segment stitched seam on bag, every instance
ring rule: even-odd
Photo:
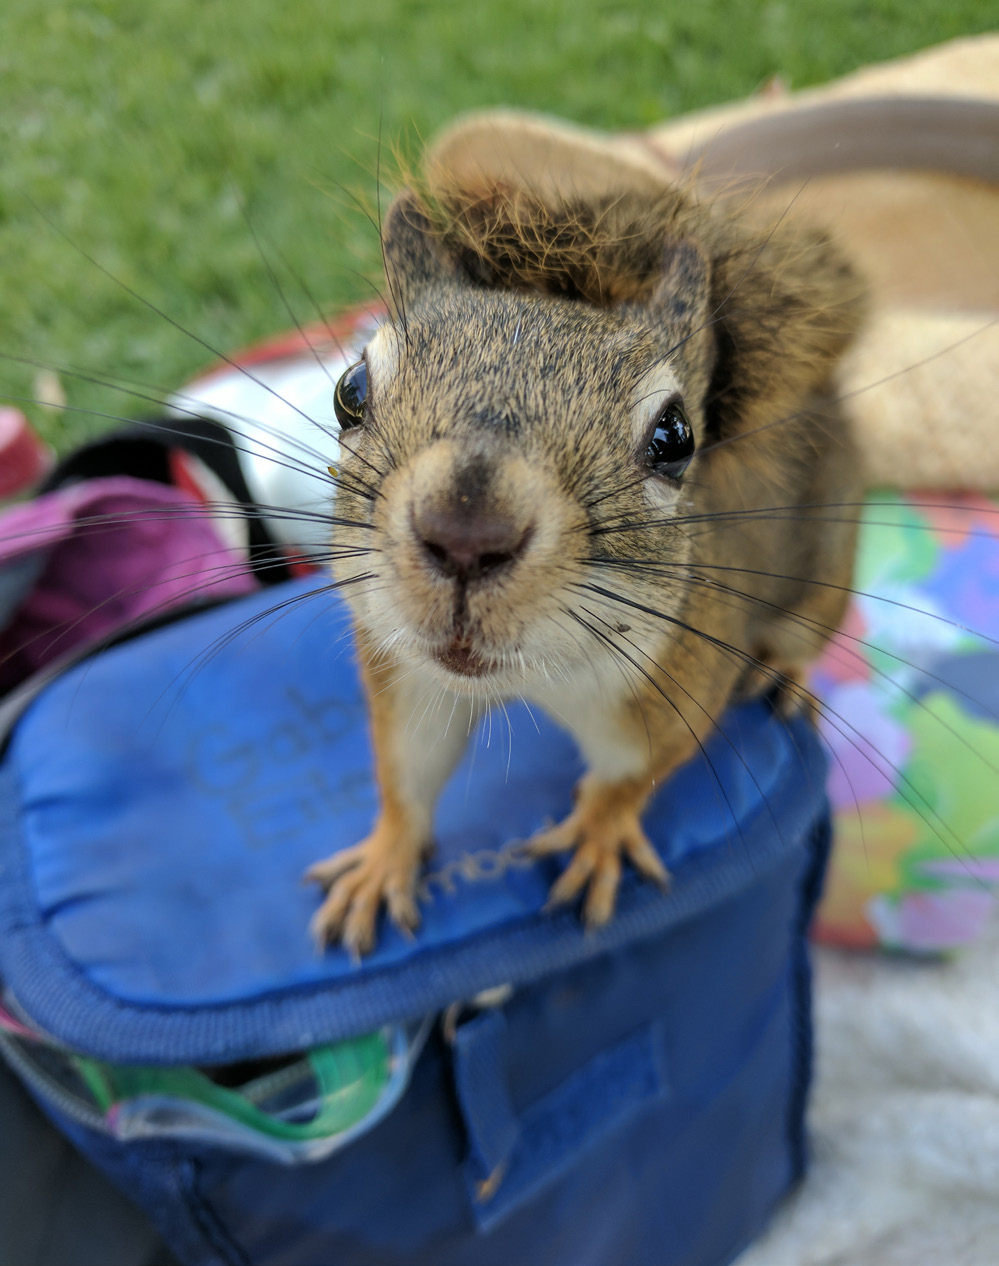
[[[792,1168],[792,1180],[802,1178],[807,1166],[806,1112],[812,1077],[814,1037],[813,1030],[812,975],[808,944],[809,927],[820,899],[831,845],[831,822],[828,815],[814,825],[810,841],[810,860],[799,885],[798,908],[791,944],[791,993],[793,1009],[790,1028],[791,1044],[791,1080],[787,1100],[786,1133]]]
[[[253,1266],[252,1261],[241,1246],[236,1242],[222,1224],[216,1211],[200,1190],[201,1165],[194,1159],[177,1164],[177,1172],[179,1191],[193,1221],[204,1237],[221,1257],[226,1266]]]

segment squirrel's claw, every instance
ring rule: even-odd
[[[383,903],[392,921],[409,936],[419,924],[420,918],[415,896],[416,878],[420,860],[420,851],[399,847],[376,831],[364,841],[312,866],[306,873],[305,880],[317,882],[327,890],[327,895],[310,922],[310,930],[319,952],[338,940],[353,959],[358,960],[374,948],[377,919]]]
[[[597,816],[577,808],[559,825],[534,837],[526,849],[532,856],[542,856],[572,848],[576,850],[565,870],[552,887],[548,903],[549,908],[573,901],[584,893],[582,917],[588,929],[605,925],[613,915],[622,869],[622,859],[627,858],[639,873],[665,890],[669,884],[669,874],[642,830],[637,813],[627,810],[606,816]]]

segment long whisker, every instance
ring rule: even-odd
[[[751,858],[740,822],[721,779],[703,743],[678,706],[649,672],[633,657],[616,644],[610,636],[590,624],[575,612],[569,609],[568,613],[595,636],[632,664],[635,668],[667,703],[686,727],[712,774],[718,791],[724,800],[733,823],[740,837],[747,857]],[[656,668],[696,704],[696,700],[669,674],[656,663]],[[719,733],[723,733],[714,718],[709,718]],[[592,618],[600,618],[584,608]],[[775,829],[779,832],[779,827],[774,819]]]
[[[83,623],[106,608],[165,586],[171,586],[182,580],[199,581],[187,587],[182,595],[174,594],[145,609],[141,617],[143,623],[153,620],[167,612],[195,603],[203,593],[210,602],[215,600],[215,590],[230,580],[260,576],[271,570],[284,570],[295,562],[317,566],[337,560],[362,557],[382,551],[373,548],[347,547],[340,550],[316,554],[286,555],[252,562],[236,559],[186,572],[177,572],[174,568],[205,560],[203,555],[173,560],[167,574],[149,584],[122,587],[90,606],[73,620],[45,627],[31,637],[20,638],[8,653],[0,657],[0,666],[39,645],[45,645],[47,657],[53,655],[60,643],[65,643]],[[104,633],[93,645],[100,648],[116,638],[121,630],[114,628]],[[223,600],[231,598],[232,594],[225,594]]]
[[[744,609],[746,604],[757,604],[779,612],[799,625],[822,630],[831,634],[837,632],[911,667],[904,658],[810,618],[753,595],[694,576],[694,580],[735,597],[739,605],[732,603],[725,604],[737,609]],[[918,707],[922,707],[944,730],[981,761],[990,771],[999,776],[999,768],[945,720],[925,704],[916,694],[875,664],[869,663],[868,668],[876,678],[885,683]],[[917,668],[918,672],[940,683],[978,707],[982,706],[976,699],[928,670]],[[786,684],[800,696],[809,698],[813,704],[818,702],[818,696],[806,690],[797,683]],[[847,649],[854,662],[862,657],[860,652]],[[802,634],[802,640],[811,648],[811,641]],[[833,650],[832,643],[826,649]],[[986,708],[992,716],[997,715]]]
[[[900,370],[893,371],[874,381],[848,391],[842,392],[833,397],[834,403],[842,403],[895,380],[952,352],[991,329],[999,322],[999,317],[995,317],[960,338]],[[699,451],[702,455],[736,442],[747,439],[807,415],[813,410],[805,408],[782,416],[745,431],[730,435],[711,442]]]
[[[262,248],[259,238],[244,209],[244,214],[258,250],[273,283],[291,319],[316,362],[328,380],[332,391],[336,391],[336,384],[330,373],[326,364],[300,324],[288,300],[285,292]],[[370,499],[381,496],[380,491],[368,485],[364,485],[366,492],[357,494],[363,496],[367,495]],[[368,466],[381,478],[384,474],[362,456],[352,453]],[[315,423],[320,430],[334,438],[331,432]],[[342,473],[337,476],[339,482],[343,483]]]
[[[639,517],[619,522],[625,515],[610,516],[589,530],[593,536],[632,531],[650,530],[656,527],[705,523],[724,527],[728,523],[738,526],[743,520],[758,518],[793,521],[867,523],[873,526],[903,527],[907,530],[936,530],[964,535],[967,530],[962,527],[949,528],[945,525],[932,525],[868,520],[865,512],[870,509],[896,510],[901,514],[909,509],[908,502],[860,500],[852,501],[806,502],[701,513],[685,513],[667,517]],[[987,516],[999,515],[999,507],[977,502],[970,508],[966,501],[943,502],[920,499],[914,503],[919,509],[972,513]],[[826,518],[799,512],[824,509],[857,509],[858,515]],[[992,533],[971,533],[990,537]]]
[[[190,330],[114,274],[98,260],[86,251],[58,226],[32,199],[28,199],[37,214],[48,227],[103,275],[134,299],[188,338],[197,343],[217,359],[225,363],[297,414],[308,423],[314,424],[314,420],[294,403],[284,398],[281,394],[235,359],[214,346],[195,332]]]
[[[757,569],[709,563],[698,561],[696,566],[704,570],[728,572],[781,580],[823,588],[875,601],[928,618],[934,619],[945,625],[998,646],[999,639],[935,612],[926,610],[886,595],[811,577],[797,576]],[[642,567],[653,574],[658,571],[665,575],[683,574],[689,564],[637,559],[598,558],[590,560],[604,566],[625,566],[637,568]]]
[[[916,671],[922,676],[939,684],[998,719],[999,715],[984,706],[981,701],[925,667],[913,665],[903,657],[866,639],[786,608],[757,596],[724,584],[716,579],[700,577],[693,573],[691,578],[701,584],[733,596],[744,604],[750,603],[770,609],[800,625],[820,630],[830,636],[837,635],[877,653],[882,654]],[[865,660],[871,672],[880,679],[888,683],[915,704],[923,706],[919,697],[869,660]],[[989,761],[948,725],[938,718],[948,731],[973,751],[999,776],[999,769]],[[864,659],[860,652],[855,650],[850,652],[856,660]]]
[[[326,583],[292,596],[273,605],[262,612],[256,613],[227,631],[201,651],[190,664],[203,664],[207,663],[251,628],[270,616],[280,616],[302,601],[337,591],[376,577],[376,573],[366,572]]]
[[[819,701],[807,691],[800,689],[796,684],[787,682],[779,672],[758,659],[732,647],[745,664],[753,667],[772,682],[775,687],[786,688],[792,684],[799,695],[814,705]],[[851,778],[843,760],[830,741],[820,733],[823,743],[842,774],[851,792],[858,822],[859,835],[866,855],[866,841],[859,801]],[[741,754],[733,745],[720,726],[716,727],[729,744],[744,766],[766,802],[760,787]],[[626,641],[640,654],[647,658],[658,671],[665,673],[665,669],[641,649],[632,639],[625,637]],[[780,718],[804,765],[804,761],[796,740],[787,720],[778,710],[775,714]],[[601,620],[609,630],[615,628],[611,623]]]
[[[906,774],[882,752],[878,756],[916,800],[907,797],[910,806],[948,849],[957,860],[966,866],[966,845],[940,816]],[[643,603],[589,583],[580,583],[577,587],[597,594],[612,601],[664,621],[716,647],[742,657],[744,661],[762,670],[773,671],[747,652],[684,621]],[[812,696],[825,718],[833,717],[863,742],[863,734],[844,717],[836,712],[816,696]],[[932,822],[937,822],[954,842],[954,848]],[[877,765],[863,748],[854,744],[876,769]],[[799,692],[806,689],[798,684]]]
[[[613,661],[630,693],[641,718],[646,734],[648,752],[651,759],[653,748],[651,734],[644,705],[635,687],[635,683],[615,656]],[[599,682],[597,667],[588,653],[584,652],[595,677]],[[567,615],[572,615],[570,610],[560,603],[559,610]],[[583,650],[581,645],[577,640],[576,644]],[[556,626],[562,628],[561,622]]]
[[[290,303],[286,293],[262,245],[260,238],[244,203],[240,200],[240,206],[243,217],[268,276],[289,317],[316,364],[329,383],[331,390],[335,390],[335,382],[327,366],[301,324]]]
[[[223,651],[251,629],[260,624],[270,616],[276,617],[271,625],[298,605],[310,601],[367,578],[364,574],[328,583],[292,596],[274,604],[265,611],[256,613],[227,630],[185,664],[163,688],[150,705],[149,714],[160,704],[170,690],[177,688],[177,693],[166,715],[178,704],[184,692],[198,673]]]
[[[800,699],[808,701],[820,713],[823,709],[822,701],[814,694],[796,683],[792,683],[783,678],[781,674],[763,662],[741,651],[745,662],[770,679],[773,683],[786,689],[793,689]],[[823,739],[831,757],[835,762],[841,773],[850,791],[857,819],[859,837],[866,856],[867,850],[866,838],[859,801],[855,791],[853,781],[845,764],[835,747],[828,740]],[[835,634],[837,630],[818,621],[804,617],[800,617],[800,623],[819,629],[828,634]],[[617,565],[621,560],[592,558],[584,561],[597,565],[605,565],[609,562],[613,565]],[[855,743],[838,726],[832,725],[834,729],[862,754],[866,756],[862,748]],[[698,577],[691,572],[688,578],[696,583],[711,584],[724,588],[720,583]],[[796,614],[775,604],[767,603],[765,605],[774,609],[785,615],[792,616]],[[893,685],[898,685],[899,689],[905,690],[886,673],[881,674]],[[852,638],[852,640],[862,643],[876,650],[880,649],[859,638]],[[904,663],[908,663],[901,656],[890,656]],[[917,699],[911,692],[905,691],[913,700]],[[944,727],[956,734],[948,724]],[[751,600],[754,595],[744,595]],[[991,763],[986,760],[986,764],[991,768]],[[741,591],[732,590],[733,593],[741,593]],[[934,674],[926,674],[934,678]]]
[[[924,666],[913,664],[904,657],[845,629],[830,625],[750,593],[725,584],[716,578],[701,576],[694,569],[687,573],[688,579],[705,587],[733,595],[747,603],[753,603],[774,611],[798,624],[820,630],[831,638],[836,635],[876,653],[884,655],[934,681],[979,707],[985,706],[976,698]],[[588,562],[615,570],[640,574],[655,567],[650,563],[648,568],[633,564],[630,560],[590,558]],[[870,669],[903,692],[904,688],[885,672],[870,663]],[[912,701],[919,703],[917,695],[906,692]],[[861,658],[860,652],[853,652],[857,658]],[[932,616],[931,611],[919,613]],[[692,569],[703,564],[691,564]],[[997,715],[986,708],[990,715]]]
[[[369,523],[323,512],[266,505],[247,505],[234,501],[219,502],[190,500],[170,505],[143,507],[133,510],[81,516],[73,519],[73,532],[96,532],[135,523],[162,522],[177,519],[227,519],[239,522],[245,520],[279,520],[327,526],[337,526],[369,531],[374,530]],[[19,529],[17,533],[0,538],[0,542],[35,540],[43,548],[47,539],[61,536],[65,526],[61,524],[42,525],[32,529]]]
[[[325,456],[264,423],[235,414],[229,414],[234,421],[259,425],[262,430],[306,450],[318,462],[315,466],[281,449],[276,448],[228,423],[224,424],[227,431],[257,447],[244,447],[232,441],[233,449],[251,456],[260,456],[263,449],[268,461],[327,484],[335,482],[328,472]],[[226,448],[229,441],[223,438],[194,434],[171,422],[135,418],[62,403],[46,402],[47,406],[61,411],[145,428],[181,438],[193,439]],[[137,399],[143,399],[158,406],[168,405],[183,415],[204,421],[204,411],[187,408],[119,385],[110,380],[92,377],[77,371],[65,370],[67,376],[113,389]],[[0,358],[24,364],[45,365],[31,359],[0,354]],[[35,404],[40,403],[36,398],[7,396],[7,400]]]
[[[383,233],[382,198],[382,177],[381,172],[382,162],[383,102],[379,104],[379,119],[376,155],[375,189],[377,218],[376,229],[382,261],[383,271],[392,301],[392,306],[399,316],[403,332],[404,341],[408,350],[410,346],[408,319],[402,295],[389,268]]]
[[[326,464],[327,458],[302,442],[265,423],[212,406],[212,412],[227,414],[232,420],[251,424],[283,441],[291,443],[317,459],[318,467],[296,458],[227,422],[224,426],[226,437],[186,430],[174,421],[132,418],[64,404],[52,405],[63,411],[124,423],[162,433],[167,436],[192,440],[255,457],[263,455],[269,463],[317,480],[322,484],[340,486],[371,502],[382,495],[378,489],[353,472],[349,482],[339,470],[335,476]],[[70,376],[110,387],[123,393],[158,404],[166,402],[119,385],[108,379],[95,378],[73,371],[66,371]],[[190,397],[179,396],[168,405],[176,411],[199,421],[205,421],[204,411],[184,408],[176,400]],[[381,479],[386,473],[350,448],[351,455],[358,458]],[[29,364],[41,364],[26,358],[4,356],[0,353],[1,358]],[[6,397],[21,403],[39,403],[34,398]],[[237,437],[246,440],[249,447],[236,443]]]

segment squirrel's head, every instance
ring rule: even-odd
[[[384,218],[383,247],[392,313],[336,387],[343,460],[337,514],[359,526],[337,528],[336,544],[374,551],[364,565],[375,579],[352,597],[356,616],[372,647],[435,668],[451,687],[517,694],[532,680],[559,677],[599,660],[605,615],[598,592],[601,570],[635,557],[684,565],[693,546],[684,519],[737,497],[740,462],[758,472],[777,460],[787,437],[764,429],[733,458],[717,441],[749,432],[792,412],[824,385],[857,324],[858,286],[826,241],[797,232],[776,241],[741,229],[677,191],[554,206],[520,189],[424,195],[404,191]],[[630,584],[643,603],[669,615],[682,611],[685,586],[680,565]],[[637,645],[664,640],[663,623],[634,611]]]

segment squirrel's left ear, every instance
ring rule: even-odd
[[[382,226],[382,248],[390,301],[398,319],[404,319],[406,308],[420,292],[455,275],[456,265],[435,236],[425,209],[418,196],[412,190],[403,190],[394,200],[385,215]]]

